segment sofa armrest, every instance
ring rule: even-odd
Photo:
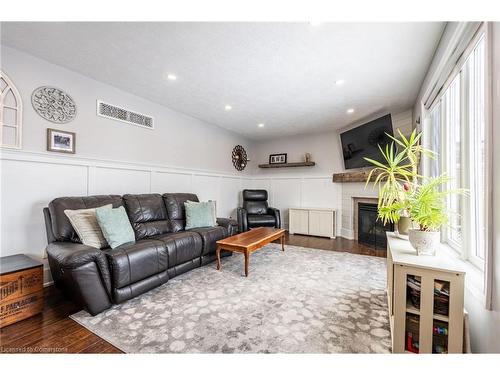
[[[229,218],[217,218],[217,224],[227,229],[229,237],[237,233],[238,227],[238,223],[236,220]]]
[[[273,215],[275,217],[276,227],[277,228],[281,228],[281,221],[280,210],[276,208],[270,207],[268,209],[268,213],[269,215]]]
[[[51,271],[54,281],[61,286],[89,312],[94,315],[110,307],[111,305],[111,280],[109,266],[105,255],[101,250],[78,243],[64,242],[57,242],[48,243],[47,252]]]
[[[248,228],[247,213],[246,209],[240,207],[238,208],[237,209],[237,213],[238,229],[239,233],[247,232]]]

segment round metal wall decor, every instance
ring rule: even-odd
[[[248,159],[247,154],[245,150],[241,145],[236,145],[238,146],[235,146],[232,152],[232,161],[235,168],[239,171],[240,171],[244,170],[249,160]]]
[[[34,110],[43,118],[51,122],[61,124],[70,122],[76,117],[77,111],[76,104],[69,94],[55,87],[43,86],[33,90],[31,99]]]

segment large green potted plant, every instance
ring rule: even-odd
[[[385,223],[389,222],[398,223],[403,218],[416,224],[417,228],[408,228],[409,241],[419,254],[434,254],[440,239],[440,228],[447,223],[448,219],[445,202],[446,196],[453,193],[462,193],[462,190],[456,191],[445,190],[446,184],[449,179],[444,175],[432,178],[424,177],[418,173],[418,163],[422,156],[434,158],[433,152],[421,146],[420,141],[422,133],[417,133],[415,129],[407,139],[399,130],[399,138],[388,135],[393,141],[384,148],[379,146],[385,162],[381,162],[368,158],[364,158],[376,167],[370,171],[367,180],[367,185],[376,175],[373,185],[379,189],[378,208],[378,217]]]

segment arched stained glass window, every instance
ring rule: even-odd
[[[0,146],[8,148],[21,148],[22,132],[22,103],[20,95],[17,89],[9,78],[4,72],[0,70]]]

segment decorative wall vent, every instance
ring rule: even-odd
[[[0,70],[0,146],[7,148],[21,148],[22,132],[22,104],[21,97],[18,90],[8,76],[4,72]]]
[[[101,101],[97,101],[97,113],[99,116],[108,118],[139,126],[144,127],[150,129],[154,129],[154,117],[142,114],[110,104]]]

